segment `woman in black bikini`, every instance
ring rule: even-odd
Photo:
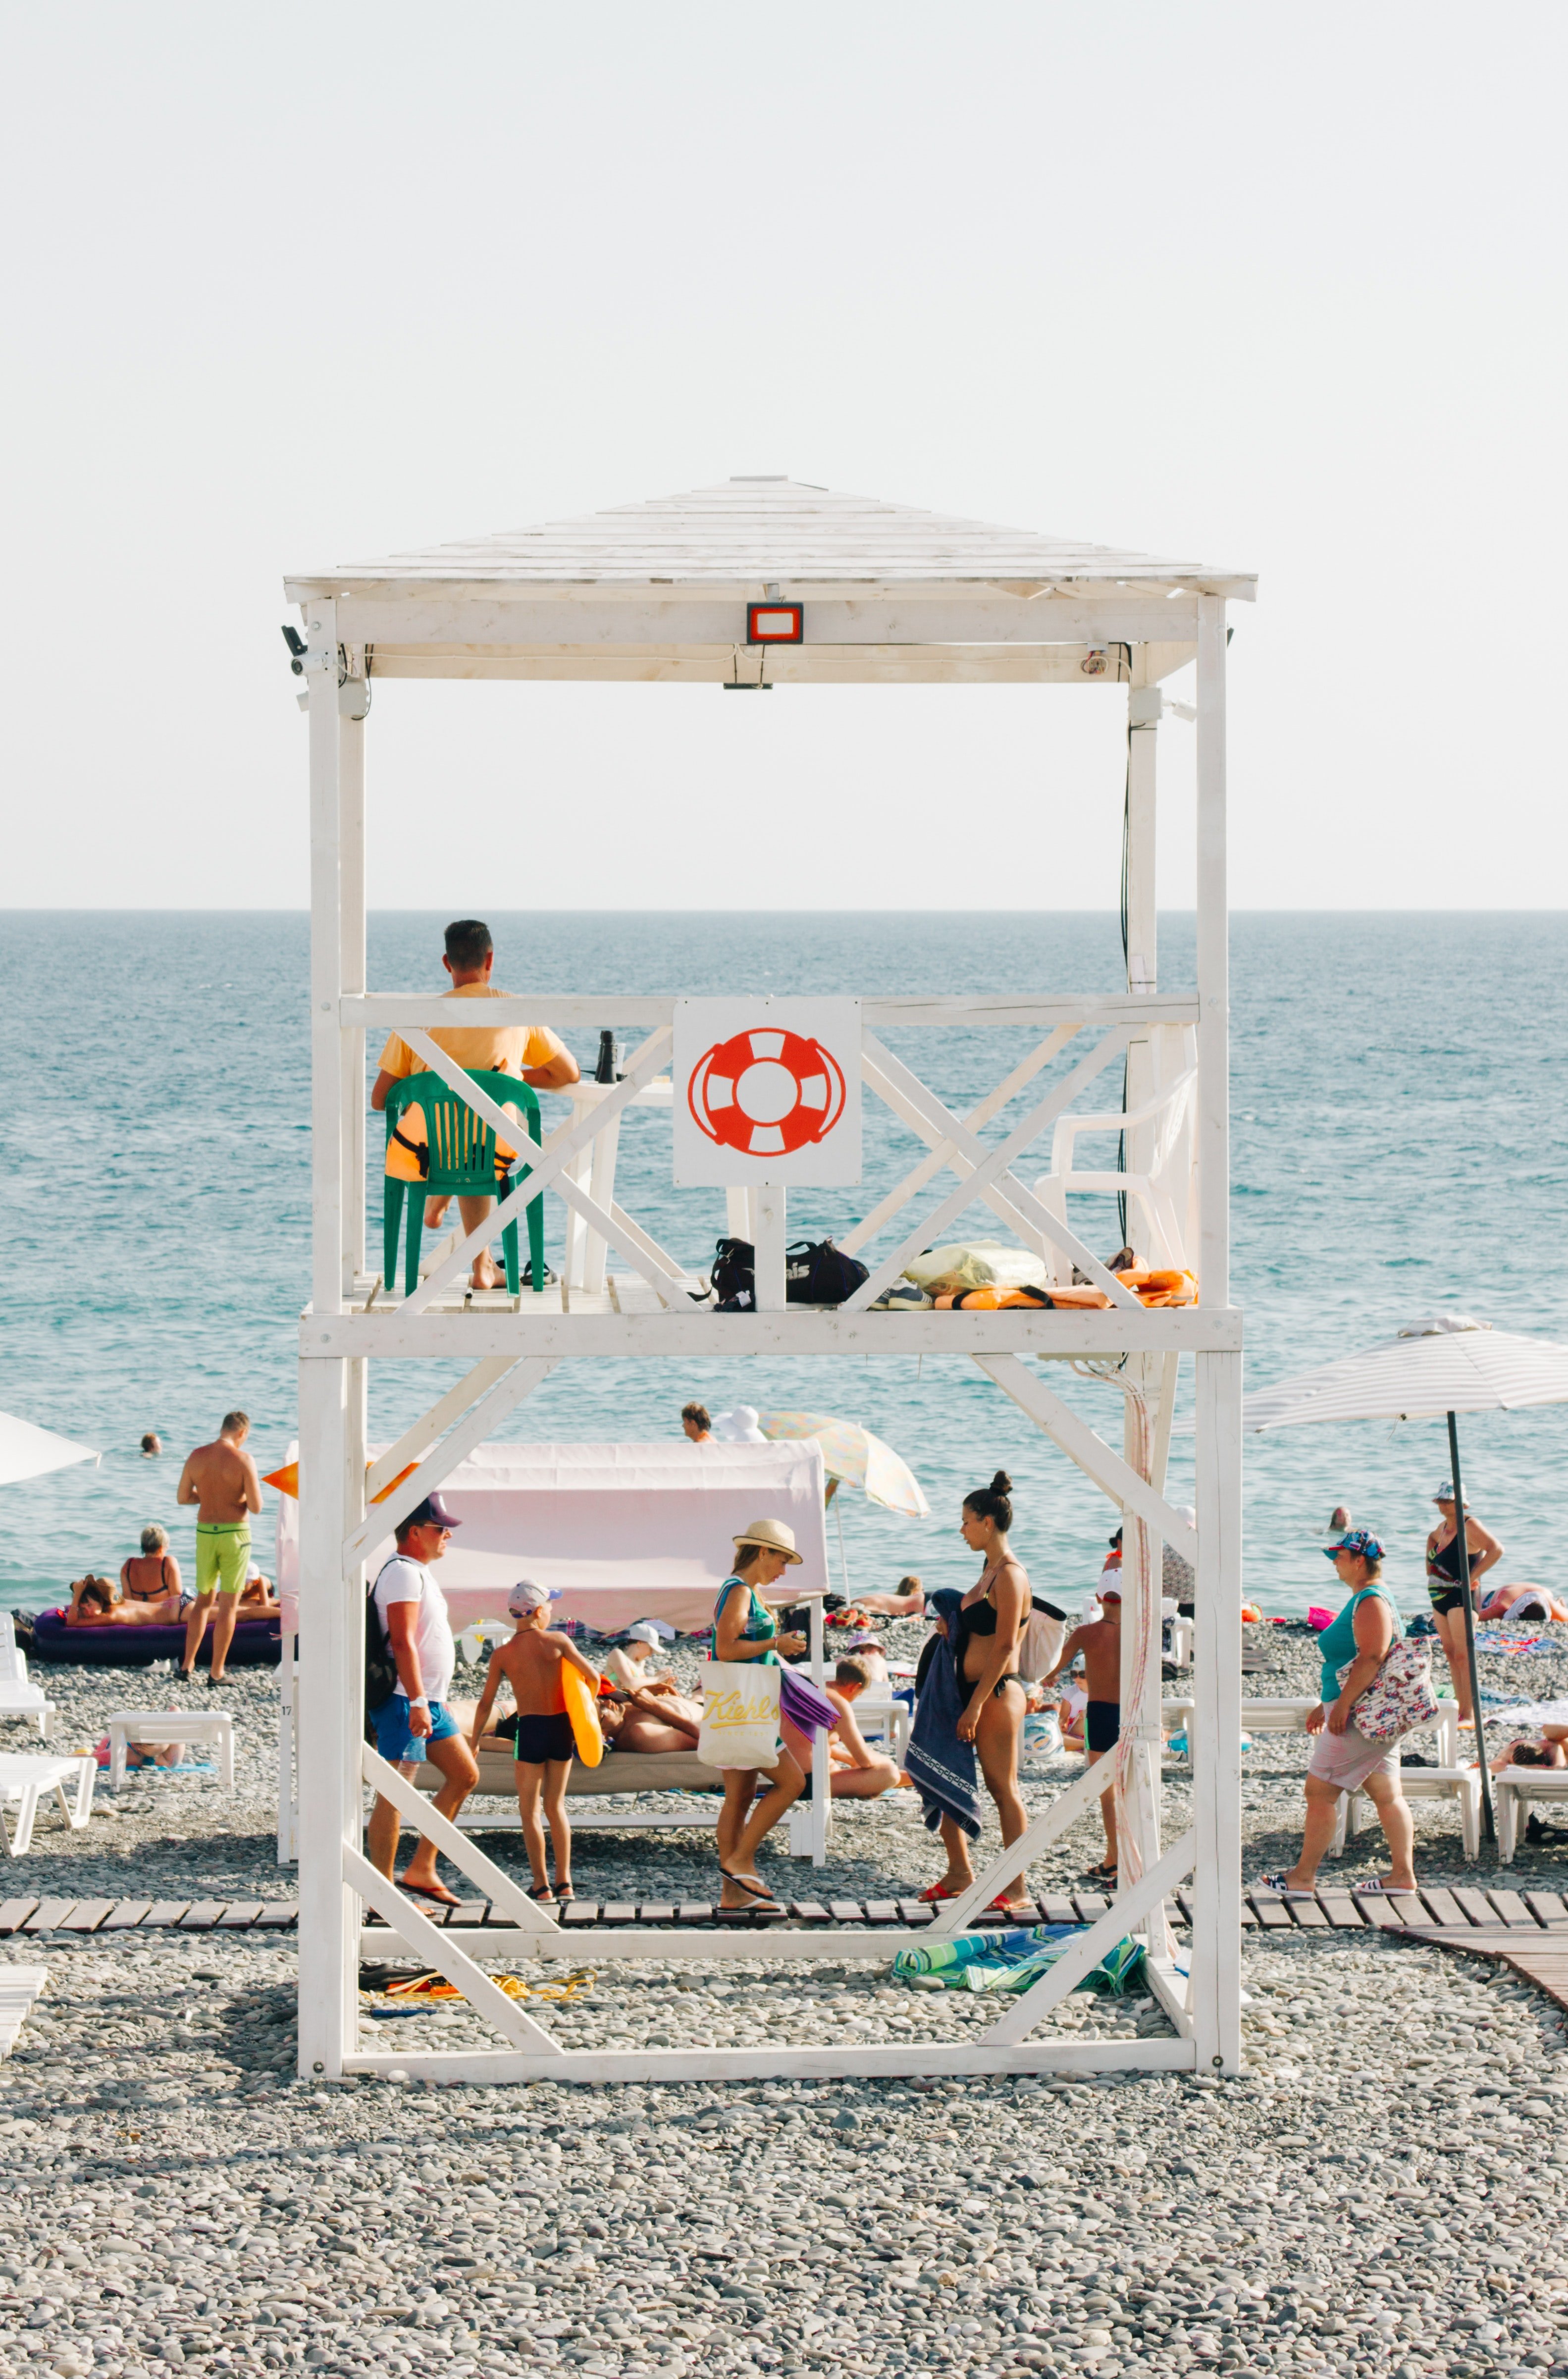
[[[127,1601],[143,1604],[167,1604],[173,1597],[172,1617],[178,1618],[182,1584],[178,1562],[168,1551],[167,1532],[158,1524],[151,1524],[140,1532],[141,1556],[130,1558],[121,1565],[120,1584]]]
[[[1010,1844],[1023,1835],[1028,1820],[1016,1781],[1027,1690],[1019,1672],[1019,1644],[1031,1608],[1028,1574],[1010,1551],[1007,1534],[1012,1524],[1011,1480],[998,1470],[989,1488],[973,1491],[963,1501],[960,1531],[967,1545],[984,1559],[982,1576],[962,1600],[954,1653],[959,1682],[971,1689],[957,1727],[960,1737],[974,1744],[984,1781],[996,1808],[1004,1844]],[[939,1830],[947,1858],[947,1872],[925,1897],[948,1899],[974,1880],[966,1835],[952,1819],[943,1817]],[[990,1911],[1032,1922],[1035,1914],[1020,1873],[990,1902]]]
[[[1427,1539],[1426,1575],[1434,1624],[1449,1663],[1462,1726],[1473,1723],[1455,1505],[1452,1483],[1445,1480],[1432,1499],[1441,1515],[1439,1525]],[[1471,1516],[1465,1505],[1465,1537],[1471,1587],[1502,1559],[1505,1548]]]

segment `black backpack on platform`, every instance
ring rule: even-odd
[[[868,1276],[868,1267],[826,1241],[792,1243],[786,1250],[786,1302],[830,1306],[841,1305]],[[754,1250],[753,1244],[732,1237],[718,1239],[710,1276],[719,1310],[754,1310]]]

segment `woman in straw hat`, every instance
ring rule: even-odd
[[[762,1518],[733,1540],[737,1551],[734,1570],[721,1587],[715,1607],[714,1658],[723,1661],[758,1661],[778,1667],[779,1654],[798,1655],[807,1648],[801,1634],[778,1631],[778,1620],[758,1591],[776,1582],[788,1566],[801,1563],[791,1529],[780,1521]],[[760,1769],[723,1769],[724,1800],[717,1829],[716,1845],[723,1878],[720,1906],[733,1909],[778,1905],[754,1869],[761,1842],[804,1789],[804,1774],[799,1759],[778,1740],[773,1767]],[[767,1776],[771,1787],[753,1806],[758,1775]]]

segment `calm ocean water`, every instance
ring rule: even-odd
[[[0,936],[6,1202],[0,1407],[104,1449],[103,1463],[2,1491],[0,1601],[37,1604],[87,1566],[115,1569],[153,1517],[188,1556],[193,1531],[173,1502],[180,1455],[237,1402],[251,1412],[263,1470],[281,1459],[295,1425],[294,1322],[308,1288],[307,921],[298,913],[9,913]],[[1234,1295],[1247,1311],[1248,1383],[1259,1386],[1362,1346],[1420,1314],[1452,1308],[1543,1335],[1568,1336],[1568,1276],[1555,1262],[1568,1177],[1568,1109],[1560,1082],[1568,1012],[1568,916],[1239,915],[1233,926]],[[1097,1576],[1111,1508],[962,1359],[772,1363],[725,1359],[723,1318],[714,1318],[712,1359],[689,1365],[563,1364],[513,1418],[508,1434],[561,1439],[669,1436],[682,1400],[809,1406],[861,1418],[900,1450],[924,1483],[934,1515],[915,1525],[845,1499],[850,1577],[867,1591],[915,1568],[932,1584],[966,1582],[971,1564],[956,1534],[960,1493],[1004,1465],[1018,1482],[1019,1545],[1038,1583],[1077,1595]],[[494,917],[500,981],[549,1005],[549,991],[1116,991],[1121,955],[1114,916],[1038,913],[729,916],[562,914]],[[1271,1611],[1301,1611],[1333,1584],[1315,1541],[1340,1500],[1384,1535],[1405,1606],[1419,1607],[1420,1544],[1446,1459],[1441,1423],[1309,1428],[1247,1442],[1247,1588]],[[1503,1574],[1568,1583],[1560,1514],[1568,1408],[1467,1423],[1470,1497],[1510,1549]],[[618,1196],[691,1262],[706,1257],[723,1225],[720,1193],[670,1192],[667,1121],[642,1113],[624,1130]],[[998,1077],[1023,1036],[913,1033],[903,1051],[945,1096],[973,1098]],[[440,987],[440,917],[382,912],[370,920],[370,981],[377,989]],[[799,1194],[790,1210],[803,1236],[843,1226],[909,1160],[868,1100],[865,1190]],[[372,1382],[371,1433],[391,1438],[456,1371],[385,1365]],[[1162,921],[1163,986],[1191,982],[1191,920]],[[1119,1443],[1119,1395],[1074,1383],[1073,1401]],[[1117,1242],[1110,1201],[1084,1233],[1104,1252]],[[150,1427],[170,1451],[151,1463],[136,1448]],[[1171,1483],[1187,1501],[1187,1454],[1178,1443]],[[61,1021],[66,993],[86,1009],[82,1022]],[[586,1071],[597,1042],[571,1035]]]

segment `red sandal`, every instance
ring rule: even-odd
[[[917,1896],[919,1903],[929,1904],[956,1899],[960,1896],[960,1891],[938,1881],[922,1890]]]

